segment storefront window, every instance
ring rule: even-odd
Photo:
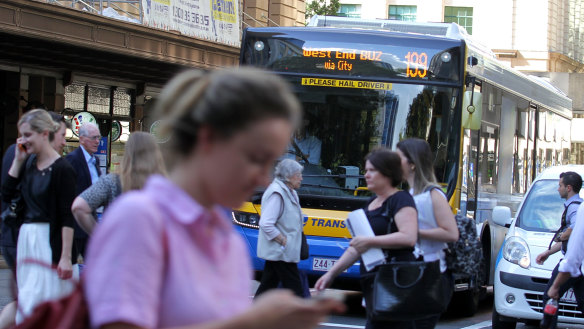
[[[124,154],[125,143],[130,134],[131,110],[135,101],[133,90],[128,88],[93,84],[79,82],[75,82],[65,87],[65,109],[64,114],[67,120],[71,120],[73,126],[78,127],[89,120],[95,122],[99,127],[103,139],[98,152],[106,160],[102,163],[104,171],[106,167],[109,172],[118,169]],[[68,132],[66,153],[70,152],[79,146],[79,138],[74,132]]]

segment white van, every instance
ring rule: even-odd
[[[515,328],[518,321],[533,324],[538,324],[542,317],[542,297],[553,269],[562,257],[562,253],[558,252],[548,258],[544,264],[540,265],[535,262],[536,257],[542,252],[547,249],[555,232],[559,228],[565,200],[560,197],[558,191],[559,176],[562,172],[573,171],[584,177],[584,165],[578,165],[550,167],[539,174],[530,187],[518,209],[516,218],[511,218],[510,208],[504,207],[496,207],[493,211],[493,220],[496,224],[509,227],[505,240],[498,254],[494,280],[494,304],[492,318],[492,329],[499,329]],[[584,317],[578,309],[573,291],[571,289],[560,299],[559,312],[559,323],[584,324]],[[584,187],[579,194],[584,197]]]

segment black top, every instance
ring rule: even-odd
[[[75,221],[71,212],[71,208],[75,195],[75,173],[71,165],[63,158],[59,158],[47,168],[41,171],[36,168],[36,156],[32,155],[32,161],[27,161],[24,173],[17,178],[8,175],[6,179],[2,184],[2,200],[8,203],[18,191],[18,185],[21,180],[20,191],[25,202],[24,211],[25,223],[38,222],[48,222],[50,226],[50,244],[52,251],[52,264],[59,264],[62,248],[62,227],[72,227]],[[72,255],[72,263],[75,264],[77,260],[77,250],[73,246]]]
[[[392,219],[403,207],[411,207],[416,209],[413,197],[408,193],[404,191],[398,191],[384,201],[380,207],[373,210],[368,210],[369,205],[375,198],[374,196],[364,208],[364,210],[373,231],[376,236],[397,232],[398,230],[396,223]],[[414,247],[406,247],[408,248],[392,249],[384,249],[389,259],[395,258],[397,260],[411,260],[413,256]],[[361,263],[361,273],[366,273],[364,266]]]

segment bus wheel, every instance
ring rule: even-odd
[[[493,308],[492,315],[492,329],[515,329],[517,323],[514,321],[504,321],[496,310],[494,306]]]

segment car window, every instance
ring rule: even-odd
[[[526,197],[523,205],[518,216],[516,226],[526,230],[546,232],[555,231],[559,228],[562,214],[564,210],[563,204],[565,200],[561,198],[558,192],[558,179],[553,180],[539,180],[534,183]]]

